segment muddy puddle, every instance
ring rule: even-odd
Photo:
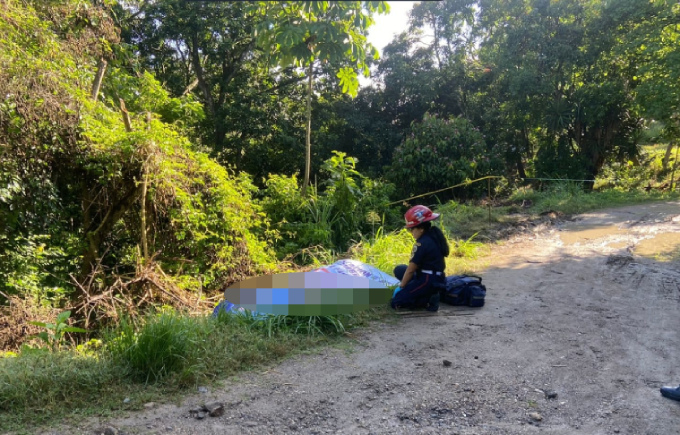
[[[634,248],[634,253],[637,255],[655,259],[661,261],[667,261],[680,260],[680,233],[660,233],[651,238],[640,241]]]
[[[560,238],[565,245],[570,245],[586,243],[601,239],[605,242],[605,239],[611,239],[611,241],[624,246],[628,243],[625,241],[631,237],[628,230],[624,228],[620,228],[619,225],[608,225],[606,226],[592,226],[581,229],[585,226],[578,226],[579,230],[571,230],[567,228],[559,234]]]
[[[680,232],[666,232],[655,234],[650,237],[649,232],[645,235],[633,232],[627,228],[622,228],[618,225],[595,225],[586,227],[582,226],[570,228],[566,227],[558,234],[564,245],[581,245],[594,243],[607,246],[614,249],[623,249],[631,246],[635,255],[650,258],[659,261],[680,261]]]

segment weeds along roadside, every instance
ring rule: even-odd
[[[213,387],[228,376],[280,360],[285,357],[323,345],[338,343],[345,331],[382,317],[387,313],[387,309],[374,309],[352,315],[303,317],[273,316],[263,319],[250,316],[222,314],[216,318],[188,315],[165,308],[135,321],[125,320],[115,328],[103,333],[101,338],[73,348],[62,347],[59,351],[44,350],[23,352],[14,356],[6,354],[0,360],[0,432],[20,430],[69,418],[76,419],[85,416],[107,416],[123,410],[141,409],[145,402],[171,400],[183,392],[196,391],[197,386]]]
[[[441,205],[436,210],[442,214],[441,223],[452,239],[468,239],[472,236],[474,241],[485,242],[496,240],[495,230],[514,223],[539,219],[541,215],[554,213],[566,219],[572,215],[599,209],[603,209],[649,202],[680,199],[680,192],[629,190],[611,189],[586,193],[580,184],[565,181],[552,184],[547,190],[540,191],[527,187],[517,188],[505,199],[492,201],[482,205],[459,204],[453,201]]]

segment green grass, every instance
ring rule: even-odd
[[[467,240],[473,237],[473,240],[479,241],[485,239],[484,230],[497,223],[508,213],[510,207],[492,207],[490,210],[488,207],[472,204],[464,204],[451,201],[437,208],[437,212],[441,214],[440,220],[440,224],[451,237]]]
[[[496,205],[490,208],[486,205],[464,204],[451,201],[438,207],[437,212],[441,213],[440,222],[453,239],[466,239],[476,234],[475,241],[486,241],[491,239],[492,230],[505,224],[530,219],[537,219],[542,213],[555,212],[568,216],[594,210],[665,200],[680,200],[680,192],[668,192],[636,190],[626,191],[613,189],[585,193],[578,184],[565,182],[553,185],[549,190],[539,191],[526,187],[516,189],[509,198],[499,202],[504,205]]]
[[[115,329],[102,334],[102,345],[95,349],[72,349],[55,352],[22,352],[17,356],[0,357],[0,432],[16,430],[29,432],[38,425],[69,419],[76,421],[83,416],[109,416],[126,409],[139,409],[148,401],[162,402],[174,399],[200,385],[210,386],[234,374],[275,362],[287,356],[322,345],[337,343],[345,331],[386,316],[388,309],[372,309],[351,315],[306,317],[276,316],[260,319],[248,316],[222,314],[217,318],[188,315],[166,310],[151,314],[136,323],[124,321]],[[124,404],[125,397],[132,399]]]
[[[676,200],[680,198],[680,192],[665,193],[656,191],[646,192],[642,190],[625,191],[609,190],[598,192],[586,193],[573,184],[559,187],[547,192],[538,192],[526,189],[517,191],[509,200],[516,202],[527,200],[532,201],[532,206],[525,211],[530,214],[537,214],[550,211],[560,212],[568,215],[582,213],[592,210],[608,208],[662,200]]]
[[[391,274],[395,266],[399,264],[407,264],[409,259],[414,242],[412,235],[407,231],[403,229],[390,233],[385,233],[383,227],[379,227],[375,237],[369,240],[362,241],[351,248],[352,258],[373,266],[387,273]]]
[[[412,248],[415,241],[409,232],[403,229],[390,233],[385,233],[381,227],[373,239],[359,243],[352,248],[352,258],[371,265],[391,275],[395,266],[399,264],[408,264]],[[447,228],[443,227],[444,232],[447,236],[451,250],[451,254],[446,260],[447,265],[446,274],[457,274],[473,271],[472,263],[484,250],[484,244],[473,240],[475,236],[465,239],[454,239],[448,233]]]

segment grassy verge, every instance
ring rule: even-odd
[[[442,225],[453,237],[466,239],[477,234],[476,240],[488,240],[490,231],[503,225],[521,220],[536,219],[543,213],[553,212],[567,216],[594,210],[656,201],[680,199],[680,193],[652,191],[648,193],[642,190],[625,191],[615,190],[608,190],[600,192],[585,193],[577,184],[564,183],[556,186],[547,191],[537,191],[530,188],[522,188],[517,190],[507,199],[491,207],[480,205],[460,204],[453,201],[442,205],[436,210],[442,214]]]
[[[137,324],[125,321],[115,329],[102,334],[102,339],[93,345],[57,351],[25,351],[16,356],[0,357],[0,432],[13,431],[29,433],[37,426],[63,420],[76,422],[84,416],[110,416],[124,410],[141,409],[147,401],[163,402],[180,398],[182,393],[196,391],[197,386],[213,386],[230,375],[274,362],[291,355],[320,346],[340,342],[345,330],[366,324],[373,319],[383,318],[387,313],[386,309],[373,309],[352,315],[340,316],[306,317],[273,316],[263,319],[239,315],[222,314],[217,318],[187,315],[167,310],[149,315]]]
[[[528,189],[524,190],[519,190],[510,198],[516,202],[526,200],[533,201],[527,212],[535,214],[551,211],[561,212],[567,215],[582,213],[592,210],[664,200],[676,200],[680,198],[680,192],[663,192],[653,191],[648,193],[642,190],[622,191],[613,189],[599,192],[586,193],[574,185],[565,185],[548,192],[536,192]]]

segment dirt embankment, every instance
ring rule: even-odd
[[[326,349],[317,354],[297,357],[261,373],[248,373],[228,382],[226,387],[188,397],[181,406],[163,405],[114,421],[88,422],[81,428],[63,428],[56,433],[93,433],[93,428],[109,426],[124,433],[159,434],[277,434],[281,433],[408,434],[679,434],[680,403],[660,397],[658,386],[680,382],[680,202],[627,207],[586,214],[529,235],[514,238],[493,250],[492,266],[482,273],[488,289],[486,306],[470,314],[444,305],[436,317],[400,317],[395,323],[376,325],[360,332],[352,349]],[[211,400],[225,403],[224,415],[200,420],[190,417],[189,409]]]

